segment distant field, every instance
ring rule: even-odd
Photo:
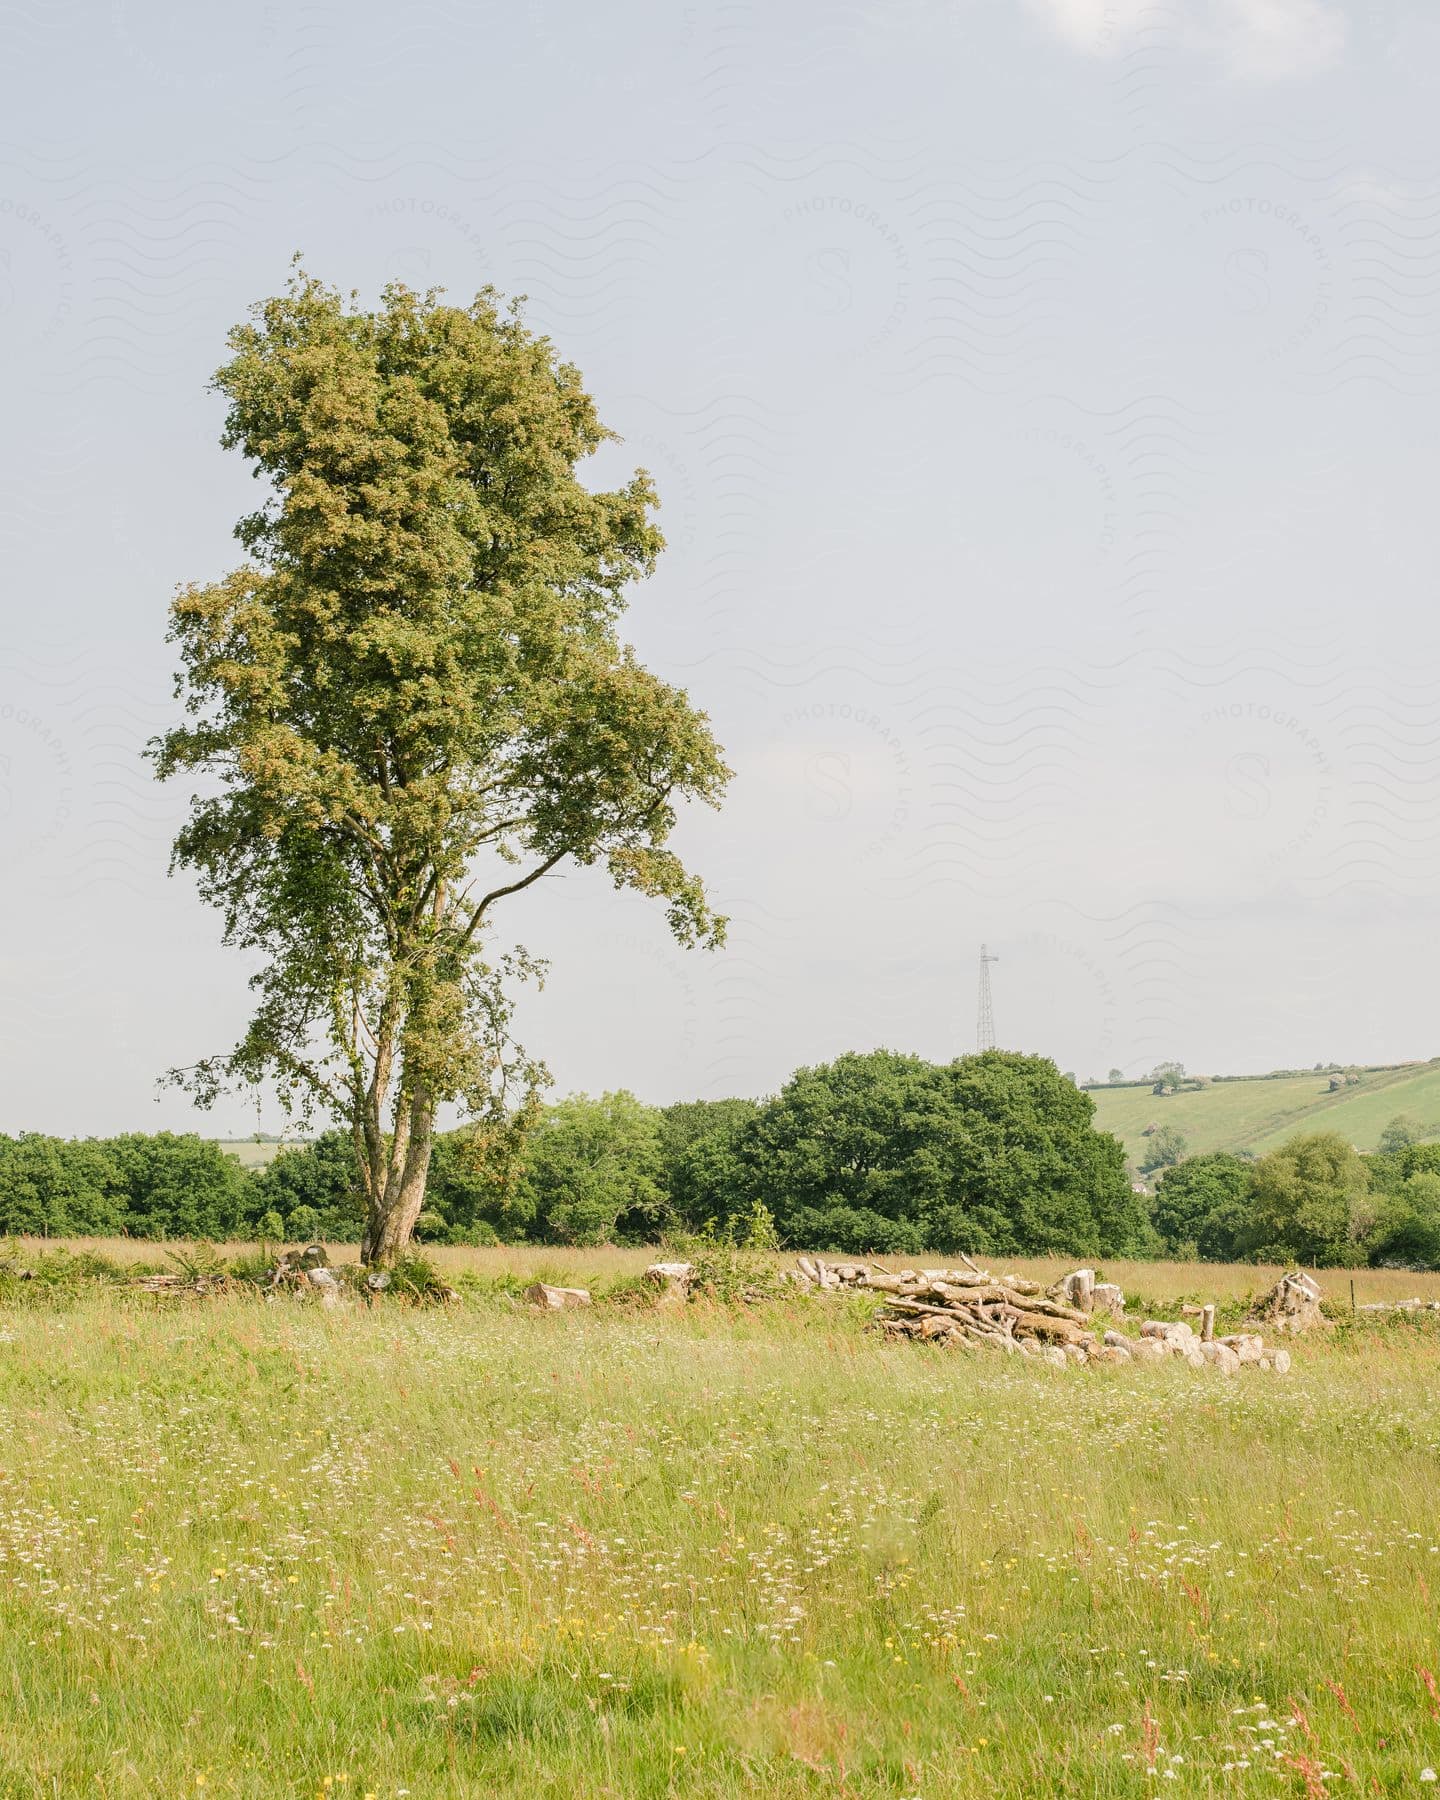
[[[1274,1081],[1257,1080],[1214,1083],[1205,1090],[1159,1097],[1147,1087],[1092,1090],[1099,1126],[1120,1136],[1130,1156],[1138,1160],[1145,1147],[1144,1129],[1151,1123],[1174,1126],[1186,1137],[1190,1155],[1218,1150],[1267,1152],[1298,1130],[1335,1130],[1361,1150],[1375,1150],[1382,1129],[1400,1113],[1414,1119],[1426,1137],[1440,1137],[1440,1065],[1440,1061],[1366,1074],[1360,1084],[1331,1095],[1326,1074]]]
[[[221,1150],[233,1156],[247,1169],[263,1168],[273,1161],[279,1151],[289,1146],[279,1143],[244,1139],[240,1140],[214,1140]]]

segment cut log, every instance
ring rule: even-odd
[[[1282,1277],[1253,1307],[1247,1324],[1264,1325],[1279,1333],[1298,1334],[1324,1322],[1321,1307],[1321,1290],[1312,1277],[1299,1270]]]

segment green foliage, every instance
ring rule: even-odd
[[[443,1241],[452,1246],[491,1247],[498,1245],[501,1241],[495,1229],[487,1220],[477,1220],[469,1225],[448,1225]]]
[[[436,1137],[426,1194],[426,1205],[446,1219],[450,1242],[481,1244],[522,1237],[533,1210],[521,1190],[524,1148],[542,1112],[536,1097],[501,1121],[477,1123]]]
[[[418,1305],[446,1303],[455,1297],[455,1291],[432,1262],[421,1254],[411,1251],[396,1260],[388,1272],[390,1281],[384,1291],[385,1296]]]
[[[746,1304],[778,1296],[786,1287],[785,1279],[774,1258],[781,1242],[775,1219],[763,1203],[756,1201],[746,1212],[721,1224],[712,1218],[699,1231],[676,1231],[665,1240],[668,1255],[691,1264],[692,1274],[687,1296],[692,1300],[703,1298],[726,1304]]]
[[[1381,1197],[1377,1202],[1370,1244],[1370,1261],[1377,1266],[1428,1269],[1440,1268],[1440,1174],[1422,1169],[1407,1177],[1396,1192]]]
[[[147,1239],[232,1237],[244,1220],[248,1178],[233,1159],[198,1136],[167,1133],[131,1134],[109,1139],[63,1140],[32,1133],[0,1140],[0,1231],[52,1236],[126,1234]]]
[[[792,1245],[860,1253],[912,1254],[922,1251],[1124,1253],[1144,1240],[1145,1218],[1124,1171],[1123,1155],[1117,1141],[1092,1130],[1093,1103],[1046,1060],[993,1051],[943,1067],[883,1049],[800,1072],[750,1119],[698,1140],[686,1156],[687,1211],[734,1219],[759,1199],[773,1207],[782,1240]]]
[[[1178,1061],[1170,1060],[1159,1064],[1151,1071],[1149,1079],[1156,1084],[1171,1092],[1176,1091],[1187,1078],[1185,1066]]]
[[[1421,1127],[1412,1119],[1402,1114],[1392,1119],[1381,1132],[1378,1144],[1379,1153],[1390,1154],[1410,1148],[1418,1143],[1422,1135]]]
[[[1188,1147],[1186,1137],[1172,1126],[1166,1125],[1160,1127],[1150,1134],[1139,1166],[1143,1173],[1149,1173],[1157,1169],[1174,1166],[1185,1156]]]
[[[1219,1152],[1184,1160],[1168,1170],[1161,1179],[1153,1202],[1153,1223],[1167,1253],[1182,1255],[1188,1246],[1204,1260],[1233,1261],[1249,1214],[1251,1163],[1233,1155]]]
[[[253,1179],[249,1204],[253,1212],[271,1211],[286,1217],[302,1206],[315,1217],[314,1231],[336,1241],[359,1241],[365,1217],[361,1178],[352,1137],[345,1132],[331,1129],[307,1144],[284,1147]]]
[[[1365,1161],[1345,1139],[1334,1133],[1300,1134],[1252,1166],[1250,1213],[1241,1234],[1240,1249],[1257,1260],[1295,1262],[1315,1268],[1355,1260],[1374,1221],[1367,1202],[1371,1187]]]
[[[288,1217],[286,1237],[292,1243],[308,1243],[314,1241],[320,1236],[322,1223],[318,1210],[308,1205],[302,1204],[292,1210]]]
[[[580,1245],[654,1238],[662,1213],[660,1116],[624,1090],[600,1096],[574,1095],[546,1108],[528,1143],[519,1203],[535,1234],[551,1241]]]
[[[50,1236],[63,1235],[105,1235],[122,1230],[125,1213],[125,1185],[120,1165],[105,1143],[93,1140],[67,1141],[38,1134],[22,1134],[17,1138],[0,1137],[0,1232]]]
[[[364,1144],[365,1255],[389,1262],[402,1250],[424,1198],[436,1111],[447,1103],[496,1122],[543,1074],[511,1041],[512,983],[538,967],[522,950],[497,959],[488,948],[497,908],[566,861],[603,867],[616,885],[659,898],[681,943],[719,943],[724,926],[669,844],[682,799],[718,803],[729,775],[705,719],[682,692],[647,673],[618,633],[628,585],[651,572],[661,547],[651,482],[643,470],[613,491],[586,486],[578,467],[611,438],[577,372],[488,288],[463,308],[392,284],[372,311],[298,270],[285,293],[262,303],[230,336],[231,358],[215,378],[229,405],[223,438],[265,482],[265,500],[235,530],[249,560],[217,583],[183,589],[170,614],[187,717],[153,746],[158,774],[205,778],[173,853],[222,916],[226,941],[256,956],[256,1011],[237,1048],[199,1063],[191,1084],[203,1102],[229,1084],[273,1081],[289,1104],[329,1112]]]
[[[721,1169],[742,1129],[756,1117],[760,1104],[750,1099],[732,1098],[713,1101],[678,1102],[661,1110],[660,1119],[662,1178],[672,1216],[684,1225],[699,1228],[709,1215],[708,1197],[727,1184]]]

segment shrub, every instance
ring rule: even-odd
[[[321,1221],[319,1213],[311,1206],[302,1204],[294,1208],[289,1215],[287,1241],[298,1243],[315,1241],[321,1230]]]

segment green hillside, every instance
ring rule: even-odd
[[[1091,1089],[1099,1126],[1120,1136],[1131,1159],[1138,1161],[1145,1147],[1144,1129],[1151,1123],[1175,1127],[1186,1137],[1188,1154],[1249,1149],[1263,1154],[1299,1130],[1335,1130],[1363,1151],[1375,1149],[1382,1129],[1399,1114],[1416,1121],[1426,1138],[1440,1138],[1440,1059],[1397,1068],[1360,1071],[1362,1082],[1331,1094],[1328,1075],[1318,1073],[1294,1078],[1221,1081],[1202,1090],[1158,1096],[1147,1086]]]

